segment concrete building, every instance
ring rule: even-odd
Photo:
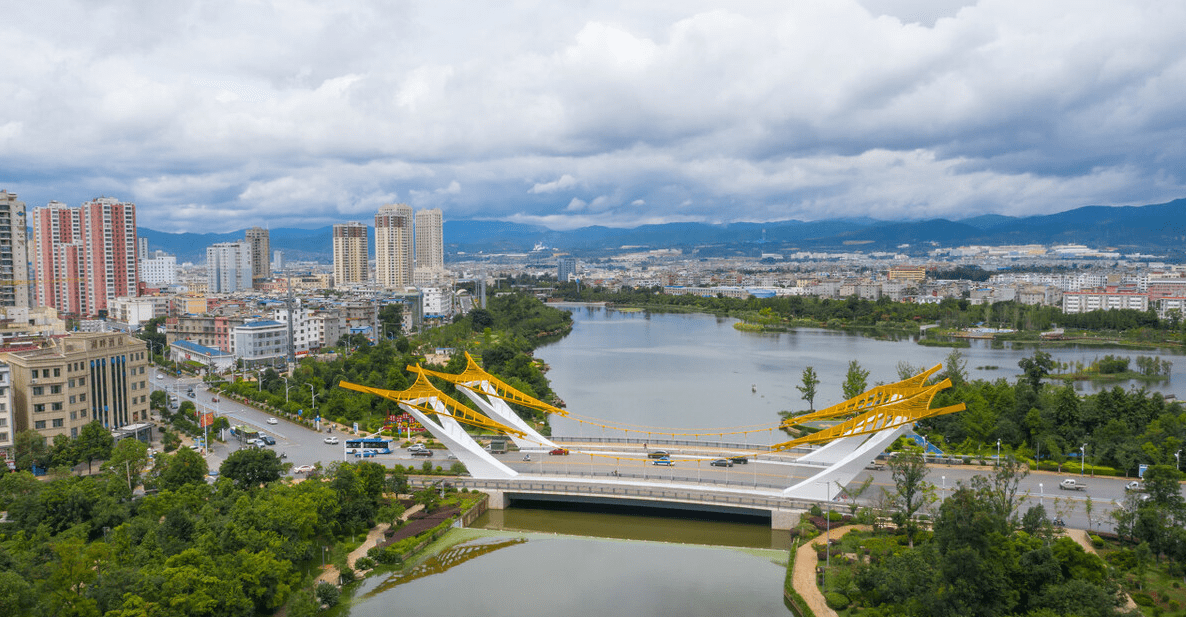
[[[146,253],[140,257],[140,280],[149,286],[157,288],[177,284],[177,265],[175,256],[166,254],[162,251],[157,251],[149,257]]]
[[[0,189],[0,307],[26,308],[30,306],[30,295],[28,240],[25,203],[19,199],[16,195]]]
[[[288,352],[288,332],[286,324],[273,320],[250,321],[232,329],[232,336],[234,343],[233,354],[242,361],[244,366],[274,365],[283,364]]]
[[[389,204],[381,207],[375,218],[376,252],[376,283],[383,288],[392,289],[402,289],[411,285],[413,280],[413,215],[412,208],[405,204]]]
[[[274,250],[273,255],[272,270],[275,272],[279,272],[284,270],[286,266],[284,256],[284,252],[280,250]]]
[[[114,299],[109,310],[109,319],[127,324],[133,327],[139,326],[152,319],[156,316],[155,302],[149,298],[131,298],[123,297]]]
[[[369,252],[368,229],[365,224],[356,221],[343,224],[334,224],[333,229],[333,280],[335,287],[345,287],[353,284],[366,283],[369,278]]]
[[[263,281],[271,278],[271,273],[269,257],[271,253],[270,244],[270,235],[269,230],[258,227],[253,227],[245,231],[245,241],[250,249],[252,274],[251,272],[252,287],[259,289]]]
[[[425,318],[442,317],[448,316],[452,314],[452,295],[449,289],[436,287],[421,288],[422,298],[422,313]]]
[[[42,305],[54,307],[62,313],[86,317],[95,316],[107,310],[109,302],[115,297],[136,295],[139,280],[138,269],[135,205],[104,197],[83,204],[78,208],[70,208],[56,201],[34,210],[34,231],[37,302]]]
[[[178,340],[170,343],[170,358],[176,362],[196,362],[206,367],[210,372],[221,372],[231,369],[235,364],[235,358],[233,354],[185,340]]]
[[[298,306],[292,311],[294,315],[292,331],[293,346],[295,355],[304,355],[323,346],[320,334],[312,320],[312,313],[309,309]],[[287,308],[279,308],[272,311],[272,319],[286,325],[289,319],[289,312]]]
[[[1137,292],[1135,288],[1126,288],[1114,286],[1104,286],[1104,287],[1064,293],[1063,298],[1063,313],[1083,313],[1097,310],[1130,309],[1142,311],[1149,310],[1149,294]]]
[[[77,437],[79,430],[89,422],[97,420],[111,430],[148,419],[151,374],[146,343],[129,335],[117,333],[75,333],[53,340],[45,348],[0,354],[0,359],[11,366],[15,432],[32,429],[49,438],[61,434]]]
[[[574,257],[562,257],[558,260],[557,279],[561,283],[569,281],[577,276],[577,259]]]
[[[217,243],[207,248],[207,293],[229,293],[252,289],[252,280],[253,272],[251,247],[245,242],[229,242],[225,243]]]
[[[142,237],[137,237],[137,258],[141,260],[145,259],[149,253],[149,249],[148,238]]]
[[[0,345],[6,346],[15,345],[20,341],[28,341],[66,333],[66,322],[58,317],[57,311],[51,307],[37,307],[33,308],[19,307],[12,308],[0,308]]]
[[[181,340],[188,340],[207,347],[215,348],[227,353],[233,353],[233,342],[232,330],[247,322],[247,316],[227,316],[207,314],[195,315],[187,315],[166,319],[166,337],[169,344]]]
[[[416,211],[414,232],[415,240],[415,267],[419,270],[439,270],[444,268],[443,251],[443,217],[440,209],[423,209]]]
[[[8,364],[0,362],[0,459],[6,462],[14,461],[15,457],[12,448],[14,444],[15,428],[14,418],[12,414],[13,406],[13,392],[11,374],[11,370]]]

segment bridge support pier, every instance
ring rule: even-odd
[[[778,530],[789,530],[795,527],[805,510],[790,510],[778,509],[771,511],[771,529]]]
[[[506,499],[504,491],[493,489],[482,489],[482,492],[486,493],[489,497],[487,505],[487,509],[502,510],[506,509]]]

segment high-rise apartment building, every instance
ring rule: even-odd
[[[558,262],[557,278],[559,282],[567,282],[577,276],[577,259],[573,257],[561,257]]]
[[[253,272],[251,246],[246,242],[217,243],[207,248],[207,292],[212,293],[228,293],[252,289],[252,278]]]
[[[175,256],[167,254],[163,251],[158,250],[151,256],[142,253],[140,261],[140,277],[142,282],[154,287],[163,287],[177,283],[177,265]]]
[[[138,271],[135,205],[104,197],[83,204],[78,208],[70,208],[56,201],[35,209],[33,225],[34,232],[37,302],[42,305],[54,307],[61,313],[83,316],[94,316],[105,310],[112,298],[137,296]]]
[[[263,282],[271,277],[270,258],[270,235],[269,230],[258,227],[254,227],[246,230],[245,239],[250,248],[252,269],[252,285],[257,288],[261,287]]]
[[[381,207],[375,217],[376,251],[376,282],[383,287],[400,289],[412,285],[413,263],[413,212],[411,207],[406,204],[389,204]]]
[[[368,258],[369,254],[368,237],[368,229],[366,225],[360,222],[350,222],[345,224],[334,224],[333,229],[333,243],[334,285],[341,287],[356,283],[365,283],[369,277]]]
[[[14,194],[0,190],[0,307],[28,307],[30,303],[30,285],[28,269],[28,236],[26,222],[26,205]]]
[[[444,268],[443,253],[443,221],[441,209],[422,209],[415,212],[415,265],[417,269],[430,270],[438,270]]]
[[[143,260],[148,258],[149,249],[148,242],[148,238],[142,237],[137,237],[137,255],[138,259]]]

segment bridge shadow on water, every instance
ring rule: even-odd
[[[706,511],[673,506],[668,507],[626,504],[579,502],[515,497],[510,504],[512,510],[529,510],[648,517],[690,521],[723,522],[745,524],[758,524],[769,526],[770,517],[757,514],[751,515],[739,513]]]

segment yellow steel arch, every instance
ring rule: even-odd
[[[440,401],[448,411],[448,415],[461,422],[486,429],[519,436],[526,436],[521,430],[503,424],[476,412],[452,398],[432,385],[424,374],[420,373],[412,386],[402,391],[395,391],[364,386],[343,381],[339,382],[339,386],[351,390],[371,394],[410,406],[426,414],[445,415],[427,403],[434,398]]]
[[[452,374],[429,370],[418,365],[414,366],[410,365],[406,367],[408,371],[434,376],[456,384],[471,386],[484,381],[490,384],[494,389],[496,393],[482,393],[500,399],[544,412],[564,416],[568,415],[567,411],[546,403],[528,395],[510,386],[479,366],[469,353],[465,352],[467,367],[459,374]]]
[[[796,439],[771,446],[771,451],[779,451],[806,444],[827,442],[844,437],[870,434],[907,425],[924,418],[948,414],[964,410],[966,406],[962,403],[932,410],[930,404],[936,393],[951,386],[950,379],[926,388],[913,396],[884,405],[878,406],[858,416],[836,425]]]
[[[786,419],[781,423],[780,428],[787,428],[796,426],[809,421],[834,418],[870,409],[914,396],[926,390],[925,381],[942,368],[940,364],[909,378],[892,384],[875,387],[851,399],[811,413]]]

